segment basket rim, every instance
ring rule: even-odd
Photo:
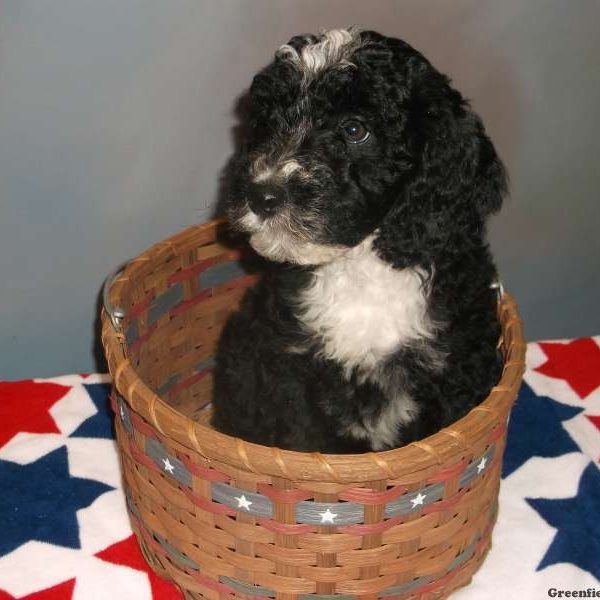
[[[506,425],[506,418],[516,397],[525,367],[526,344],[517,305],[513,297],[506,290],[499,300],[499,311],[504,314],[501,319],[502,337],[505,343],[507,357],[500,380],[483,401],[458,421],[425,438],[395,449],[359,454],[330,454],[301,452],[256,444],[222,433],[193,420],[169,406],[138,376],[127,355],[127,344],[123,334],[114,330],[109,314],[102,308],[101,317],[102,329],[101,338],[114,386],[130,407],[166,437],[171,438],[186,448],[201,455],[211,463],[226,464],[254,473],[293,480],[344,483],[361,483],[383,479],[394,479],[437,465],[442,466],[454,457],[470,449],[470,443],[480,434]],[[194,225],[167,239],[157,243],[129,262],[110,287],[109,295],[114,305],[119,305],[120,293],[141,265],[166,253],[176,256],[179,246],[189,246],[190,239],[211,231],[224,223],[221,218],[198,225]]]

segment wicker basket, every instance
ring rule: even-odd
[[[498,304],[503,328],[501,347],[506,361],[502,377],[487,399],[457,423],[426,439],[395,450],[357,455],[328,455],[292,452],[253,444],[213,431],[208,425],[214,347],[223,323],[257,276],[241,268],[247,251],[234,249],[228,241],[222,241],[220,224],[214,222],[191,228],[155,246],[128,264],[110,287],[103,316],[102,339],[114,384],[112,398],[128,506],[133,526],[147,561],[157,573],[177,583],[188,599],[237,597],[315,600],[398,598],[443,598],[469,581],[485,557],[496,517],[499,482],[508,414],[518,391],[524,367],[525,346],[515,302],[505,293]]]

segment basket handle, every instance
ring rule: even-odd
[[[125,311],[121,307],[112,305],[109,296],[110,289],[114,282],[124,269],[127,263],[124,263],[109,273],[104,282],[102,292],[104,310],[107,313],[116,332],[121,332],[121,323],[125,316]]]
[[[505,290],[504,286],[502,282],[498,277],[490,286],[490,289],[496,290],[498,304],[502,304],[503,298],[504,298]]]

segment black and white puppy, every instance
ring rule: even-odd
[[[274,61],[255,76],[250,91],[250,136],[236,161],[227,214],[233,225],[249,234],[252,247],[271,262],[266,273],[225,326],[217,354],[213,425],[221,431],[258,443],[303,451],[352,452],[390,449],[427,436],[463,416],[486,396],[499,377],[497,296],[491,287],[497,275],[485,238],[485,218],[500,208],[506,188],[505,171],[482,124],[458,91],[418,52],[404,42],[371,31],[337,30],[295,37],[277,51]]]

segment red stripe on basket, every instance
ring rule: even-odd
[[[216,481],[228,483],[231,481],[231,477],[215,469],[203,467],[192,462],[190,458],[183,454],[178,454],[177,457],[186,467],[192,474],[209,481]]]
[[[164,557],[168,557],[170,558],[168,553],[157,541],[154,537],[139,520],[133,514],[133,517],[136,521],[138,526],[145,541],[156,551]]]
[[[465,566],[463,565],[457,569],[448,573],[442,577],[430,583],[410,591],[413,594],[422,594],[434,591],[442,587],[454,578],[461,572],[465,570]]]
[[[506,423],[501,423],[492,429],[488,438],[488,442],[495,442],[503,436],[506,431],[507,427]]]
[[[240,252],[236,250],[205,259],[192,266],[174,273],[167,279],[167,283],[169,286],[196,276],[214,265],[221,263],[239,259],[242,256]]]
[[[209,288],[204,290],[200,292],[192,298],[179,303],[169,311],[169,316],[177,316],[183,313],[193,306],[213,295],[213,291]]]
[[[237,592],[229,586],[218,581],[211,579],[199,572],[195,571],[186,568],[183,569],[185,573],[195,579],[200,584],[205,586],[210,589],[219,593],[223,593],[234,596]]]
[[[219,287],[223,286],[229,289],[233,289],[242,287],[247,287],[254,283],[258,280],[258,275],[251,274],[247,275],[233,279],[227,282],[215,287]]]
[[[112,391],[109,396],[110,404],[112,410],[115,414],[119,414],[119,409],[114,391]]]
[[[154,324],[147,328],[147,330],[141,335],[131,344],[129,348],[130,352],[136,352],[138,348],[153,332],[156,329],[157,325],[155,322]]]
[[[133,428],[140,433],[148,438],[158,439],[156,430],[145,421],[138,415],[132,411],[130,413],[130,418]]]
[[[354,535],[363,535],[381,533],[400,523],[404,522],[404,515],[399,515],[378,523],[370,524],[356,524],[345,526],[338,526],[337,531]]]
[[[482,537],[478,542],[476,548],[476,553],[480,555],[485,548],[485,547],[489,545],[489,538],[487,534],[490,532],[487,528]]]
[[[317,530],[315,526],[307,524],[293,524],[283,523],[266,518],[258,518],[257,522],[264,527],[269,530],[276,533],[293,534],[316,533]]]
[[[434,483],[444,482],[454,478],[464,470],[468,463],[467,459],[463,459],[462,461],[456,464],[441,470],[431,477],[427,479],[427,483],[433,484]]]
[[[439,500],[430,504],[425,506],[422,510],[422,514],[425,515],[433,512],[437,512],[443,510],[456,504],[460,499],[466,492],[468,488],[465,488],[460,491],[454,495],[446,499]]]
[[[133,305],[127,309],[126,313],[129,320],[135,319],[146,310],[155,298],[155,293],[151,292],[141,301]]]
[[[206,369],[198,373],[179,382],[171,388],[168,392],[169,395],[174,394],[182,390],[187,388],[197,382],[204,378],[209,372],[212,372],[212,369]]]
[[[196,495],[188,488],[181,488],[184,493],[192,503],[202,509],[214,514],[230,516],[236,516],[237,512],[225,505],[217,503],[211,500],[206,499]]]
[[[269,484],[259,483],[258,486],[258,491],[272,500],[283,503],[294,503],[310,499],[315,495],[313,493],[297,489],[287,490],[275,488]]]
[[[342,500],[354,502],[367,505],[377,505],[391,501],[401,496],[407,491],[406,487],[398,485],[384,491],[377,491],[367,488],[351,488],[338,494],[339,498]]]

